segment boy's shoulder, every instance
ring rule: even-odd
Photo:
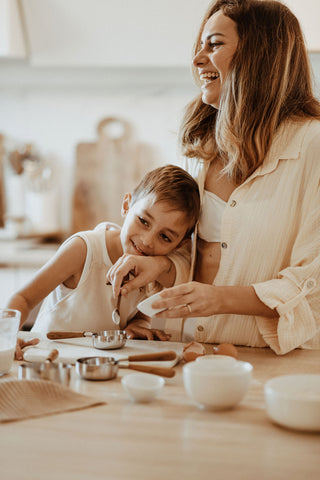
[[[93,230],[94,231],[105,230],[103,231],[110,230],[121,230],[121,228],[118,224],[111,222],[102,222],[98,224]]]

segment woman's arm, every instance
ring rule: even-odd
[[[163,318],[198,317],[222,314],[233,314],[261,316],[271,318],[275,318],[279,316],[276,310],[270,308],[259,299],[252,286],[215,286],[194,281],[163,290],[160,294],[161,300],[154,302],[152,308],[166,308],[166,310],[156,315],[156,317]]]

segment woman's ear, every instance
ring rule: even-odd
[[[123,200],[122,204],[121,213],[122,217],[125,217],[128,212],[130,208],[131,198],[131,193],[126,193]]]

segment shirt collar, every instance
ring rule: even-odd
[[[275,170],[280,160],[285,159],[297,159],[300,154],[304,137],[310,121],[296,121],[288,120],[281,125],[275,135],[271,146],[264,161],[253,173],[247,180],[248,181],[258,176],[262,176]]]

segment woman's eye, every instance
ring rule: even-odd
[[[141,224],[147,226],[148,224],[148,222],[142,217],[138,217]]]
[[[220,42],[210,42],[209,45],[209,47],[214,48],[221,46],[223,44]]]

